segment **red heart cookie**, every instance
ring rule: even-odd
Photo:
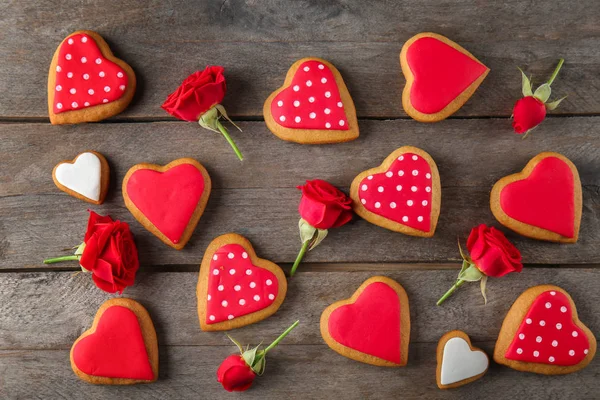
[[[470,53],[459,45],[443,36],[432,33],[420,33],[408,40],[403,47],[400,56],[401,67],[407,81],[403,93],[403,106],[408,115],[421,122],[434,122],[442,120],[456,112],[473,94],[488,74],[490,70]]]
[[[76,375],[82,379],[95,384],[110,384],[115,385],[154,382],[158,377],[158,347],[156,335],[152,321],[147,311],[138,303],[133,300],[124,298],[116,298],[107,301],[102,305],[96,314],[92,327],[81,335],[72,346],[70,355],[72,368]]]
[[[380,366],[397,367],[406,365],[408,357],[408,348],[410,336],[410,318],[408,298],[402,286],[390,278],[379,276],[375,276],[364,282],[357,290],[350,299],[339,301],[326,308],[321,317],[320,327],[322,336],[328,345],[335,351],[344,356],[361,362]]]
[[[264,115],[267,126],[274,134],[284,140],[307,144],[315,144],[345,142],[356,139],[359,134],[355,108],[352,99],[338,70],[331,64],[324,60],[316,58],[304,58],[294,63],[287,74],[284,86],[272,93],[264,104]]]
[[[147,229],[168,245],[179,250],[183,248],[190,238],[203,213],[209,198],[211,189],[211,181],[207,171],[200,163],[193,159],[187,158],[182,158],[163,166],[151,164],[137,164],[128,171],[123,182],[123,196],[127,207],[138,221]]]
[[[287,282],[284,274],[279,266],[267,260],[257,257],[251,243],[241,235],[230,233],[216,238],[211,242],[206,251],[201,265],[197,287],[198,311],[201,329],[205,331],[227,330],[244,326],[264,319],[275,313],[283,302],[287,291]]]
[[[388,156],[380,166],[360,173],[353,181],[350,190],[354,211],[360,216],[370,222],[390,230],[416,236],[430,237],[434,234],[440,212],[441,192],[440,180],[437,166],[429,154],[417,148],[410,146],[405,146],[396,150]]]
[[[550,285],[543,285],[529,288],[518,298],[509,311],[504,321],[494,352],[494,358],[497,362],[518,370],[546,374],[567,374],[583,368],[593,359],[596,349],[596,340],[592,333],[578,318],[575,304],[567,292],[558,287]]]
[[[77,31],[66,38],[59,46],[55,53],[50,67],[48,85],[48,102],[50,119],[52,124],[66,124],[83,122],[98,121],[116,115],[126,108],[132,99],[135,91],[136,83],[135,75],[131,67],[123,61],[113,56],[112,52],[101,36],[91,31]]]
[[[568,243],[577,242],[582,211],[582,190],[578,172],[574,164],[561,154],[550,152],[545,152],[539,154],[530,161],[521,172],[502,178],[493,186],[490,203],[493,214],[500,223],[522,235],[536,239]]]

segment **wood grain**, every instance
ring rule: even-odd
[[[159,106],[188,74],[209,64],[224,65],[230,92],[223,103],[234,117],[262,117],[262,102],[283,82],[286,72],[294,61],[309,55],[327,59],[339,68],[354,99],[359,117],[405,117],[401,104],[401,90],[404,84],[398,60],[400,49],[407,39],[419,32],[433,31],[448,37],[466,48],[490,68],[491,73],[477,92],[455,116],[510,116],[513,104],[519,96],[521,78],[516,66],[524,68],[539,83],[547,79],[559,57],[564,57],[567,62],[553,88],[557,95],[570,95],[553,114],[596,114],[600,112],[600,101],[594,89],[600,85],[598,49],[600,3],[593,0],[566,2],[521,1],[485,2],[466,0],[441,3],[435,0],[415,2],[372,1],[367,8],[361,0],[312,2],[248,1],[164,2],[160,1],[112,0],[102,2],[101,9],[95,2],[63,1],[58,8],[52,0],[8,1],[0,18],[0,60],[0,93],[10,93],[10,101],[0,102],[0,118],[47,118],[45,84],[52,54],[62,39],[72,32],[83,27],[94,29],[105,38],[117,56],[131,64],[139,80],[139,87],[132,105],[116,119],[169,117]]]
[[[600,363],[598,357],[585,369],[574,374],[556,377],[523,373],[495,364],[490,365],[489,371],[482,379],[457,389],[441,391],[437,388],[435,380],[436,363],[435,359],[436,343],[412,344],[408,367],[396,369],[376,367],[356,362],[336,354],[324,345],[292,345],[281,343],[268,357],[266,374],[256,379],[250,390],[238,396],[225,392],[216,380],[216,370],[223,359],[238,350],[233,345],[221,346],[161,346],[160,351],[160,379],[153,384],[128,387],[93,386],[78,380],[69,367],[67,350],[0,350],[0,394],[4,399],[37,398],[74,398],[97,399],[111,398],[128,399],[151,398],[155,399],[176,398],[227,399],[237,397],[251,399],[383,399],[397,398],[401,394],[401,399],[511,399],[527,397],[535,399],[560,398],[592,399],[597,397],[597,370]],[[494,350],[491,342],[472,342],[489,354]]]
[[[296,320],[301,320],[300,324],[286,340],[287,344],[315,345],[323,343],[319,330],[320,317],[325,308],[336,301],[349,298],[366,279],[375,275],[385,275],[399,282],[406,291],[410,302],[412,343],[436,343],[445,332],[454,329],[464,330],[475,341],[495,341],[506,313],[518,296],[528,287],[544,283],[557,285],[568,291],[575,301],[581,321],[594,332],[600,332],[600,269],[588,269],[526,268],[521,274],[512,274],[500,279],[491,279],[488,283],[488,304],[484,305],[478,284],[465,285],[441,306],[434,304],[456,279],[457,270],[423,270],[386,271],[384,266],[376,272],[299,272],[289,280],[287,296],[279,310],[272,316],[261,322],[231,331],[242,343],[276,338],[280,332]],[[55,272],[51,273],[0,273],[0,349],[8,350],[31,349],[67,349],[81,333],[90,327],[98,307],[111,296],[97,289],[85,273]],[[169,345],[202,346],[226,345],[230,342],[222,332],[201,332],[198,321],[196,294],[197,272],[165,273],[149,273],[139,272],[135,286],[126,289],[124,295],[141,303],[149,312],[154,322],[160,346]]]
[[[530,158],[544,150],[557,151],[570,158],[578,168],[583,186],[583,215],[580,238],[577,244],[566,246],[532,240],[507,231],[508,236],[522,250],[525,262],[535,264],[567,264],[600,263],[600,167],[597,143],[597,125],[600,119],[595,117],[550,118],[528,140],[522,141],[510,132],[508,121],[501,119],[447,120],[433,126],[406,120],[384,121],[361,121],[362,136],[354,142],[329,146],[305,146],[286,143],[274,137],[261,122],[242,122],[243,132],[235,135],[248,160],[239,163],[222,137],[189,124],[173,122],[89,125],[73,127],[55,127],[43,124],[2,124],[0,131],[0,269],[39,268],[43,258],[60,254],[61,249],[79,244],[86,226],[88,205],[57,190],[52,182],[51,171],[57,161],[74,157],[83,149],[93,149],[106,155],[111,167],[111,187],[105,203],[93,210],[131,223],[144,266],[199,264],[207,244],[216,236],[233,231],[248,237],[256,246],[258,255],[278,263],[293,261],[300,245],[297,229],[299,192],[294,188],[306,179],[323,178],[347,190],[355,174],[379,164],[393,150],[403,145],[413,145],[429,152],[439,166],[442,188],[442,207],[436,235],[430,239],[415,238],[382,229],[358,218],[343,228],[332,230],[327,240],[306,258],[307,262],[443,262],[458,261],[456,237],[466,238],[471,228],[480,223],[497,224],[489,208],[489,193],[493,184],[501,177],[521,170]],[[193,157],[206,166],[215,187],[206,211],[185,250],[180,252],[169,249],[138,224],[124,206],[120,190],[122,178],[132,165],[142,162],[164,164],[183,156]],[[59,269],[77,267],[66,263],[52,266]]]

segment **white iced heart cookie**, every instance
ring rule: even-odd
[[[76,198],[95,204],[102,204],[106,195],[109,184],[109,167],[105,158],[99,153],[92,151],[87,151],[80,154],[72,161],[67,160],[57,164],[53,171],[53,180],[58,188]]]
[[[452,388],[464,385],[482,377],[488,369],[489,363],[488,356],[480,349],[472,347],[468,335],[461,331],[452,331],[445,334],[438,343],[437,354],[438,365],[437,370],[437,381],[439,389],[445,389]]]

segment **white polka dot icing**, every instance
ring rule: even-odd
[[[232,314],[235,318],[261,310],[273,304],[279,289],[279,282],[276,277],[271,271],[253,265],[247,251],[243,246],[236,244],[228,244],[219,248],[211,258],[209,270],[213,272],[208,276],[207,293],[212,299],[206,303],[206,324],[212,324],[229,320]],[[271,299],[270,294],[274,294]]]
[[[324,65],[317,61],[311,60],[302,63],[296,71],[290,86],[280,91],[271,103],[271,113],[275,121],[286,128],[301,129],[326,129],[349,130],[348,122],[341,97],[332,71]]]
[[[416,154],[407,153],[395,159],[388,170],[364,179],[360,184],[360,189],[358,195],[361,202],[367,210],[396,222],[424,232],[429,232],[431,228],[431,212],[432,192],[418,189],[432,184],[425,176],[431,173],[431,167],[424,158]],[[390,204],[394,203],[395,207],[377,207],[377,204]]]
[[[128,77],[120,66],[104,58],[95,40],[86,34],[78,33],[69,37],[60,47],[55,76],[56,84],[53,102],[53,112],[56,114],[81,108],[81,105],[92,106],[115,101],[122,97],[128,84]],[[101,71],[105,77],[100,77]],[[123,87],[121,90],[112,90]]]
[[[543,363],[564,366],[570,366],[580,363],[585,357],[585,350],[589,349],[589,340],[583,331],[573,322],[570,302],[562,292],[554,291],[546,291],[538,296],[532,303],[505,354],[506,359],[528,362]]]

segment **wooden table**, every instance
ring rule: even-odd
[[[297,230],[299,192],[294,188],[306,179],[323,178],[346,190],[356,173],[380,163],[394,148],[410,144],[428,151],[438,163],[443,190],[442,212],[434,239],[421,239],[390,232],[359,219],[333,232],[319,248],[308,255],[298,274],[290,281],[288,295],[281,309],[266,321],[232,332],[241,343],[269,341],[298,318],[302,324],[269,356],[266,373],[244,397],[248,399],[483,398],[591,398],[600,396],[598,356],[585,370],[567,376],[549,377],[517,372],[493,363],[485,378],[459,389],[441,392],[435,385],[435,348],[439,337],[448,330],[462,329],[490,355],[503,319],[514,299],[529,286],[545,283],[560,285],[572,294],[583,322],[600,335],[600,29],[600,1],[358,1],[146,1],[124,0],[90,1],[4,0],[0,17],[0,367],[0,398],[231,399],[215,380],[215,370],[223,358],[236,350],[223,333],[201,333],[197,321],[195,288],[198,269],[205,247],[216,236],[233,230],[251,239],[259,254],[280,264],[288,271],[300,245]],[[77,379],[69,365],[69,349],[74,340],[89,327],[98,306],[108,298],[72,263],[43,266],[41,260],[81,241],[87,219],[87,205],[57,190],[50,177],[54,164],[90,148],[107,155],[112,171],[111,189],[105,204],[92,209],[130,223],[139,247],[142,266],[135,285],[123,293],[147,306],[156,326],[160,345],[160,380],[154,384],[129,387],[92,386]],[[489,192],[496,179],[521,169],[532,156],[547,149],[565,154],[578,166],[583,186],[583,220],[578,244],[560,245],[527,239],[503,229],[522,252],[526,267],[523,272],[488,282],[488,304],[484,305],[477,285],[467,285],[440,308],[434,302],[454,281],[460,261],[455,239],[465,239],[471,227],[482,222],[498,226],[488,207]],[[76,29],[94,29],[106,39],[117,56],[132,64],[140,83],[134,101],[124,113],[103,123],[52,127],[47,118],[46,85],[48,65],[59,41]],[[267,130],[261,116],[264,99],[283,82],[287,69],[296,59],[311,55],[326,58],[339,68],[356,103],[361,135],[357,141],[339,145],[305,146],[282,142]],[[378,368],[345,359],[326,347],[319,333],[319,315],[328,304],[351,295],[366,278],[378,274],[390,276],[404,285],[411,302],[412,332],[408,367],[399,369]],[[139,162],[165,163],[185,155],[199,160],[209,169],[214,186],[208,209],[184,251],[171,250],[140,226],[123,205],[120,185],[127,168]],[[441,33],[460,43],[491,68],[491,73],[470,101],[449,120],[424,125],[408,118],[401,107],[402,76],[397,57],[404,41],[421,30]],[[222,137],[170,117],[159,106],[188,74],[209,64],[224,65],[229,86],[224,104],[244,133],[233,133],[247,160],[239,163]],[[552,90],[569,98],[524,142],[511,131],[510,109],[520,94],[520,66],[533,75],[538,84],[548,77],[560,56],[567,60]]]

